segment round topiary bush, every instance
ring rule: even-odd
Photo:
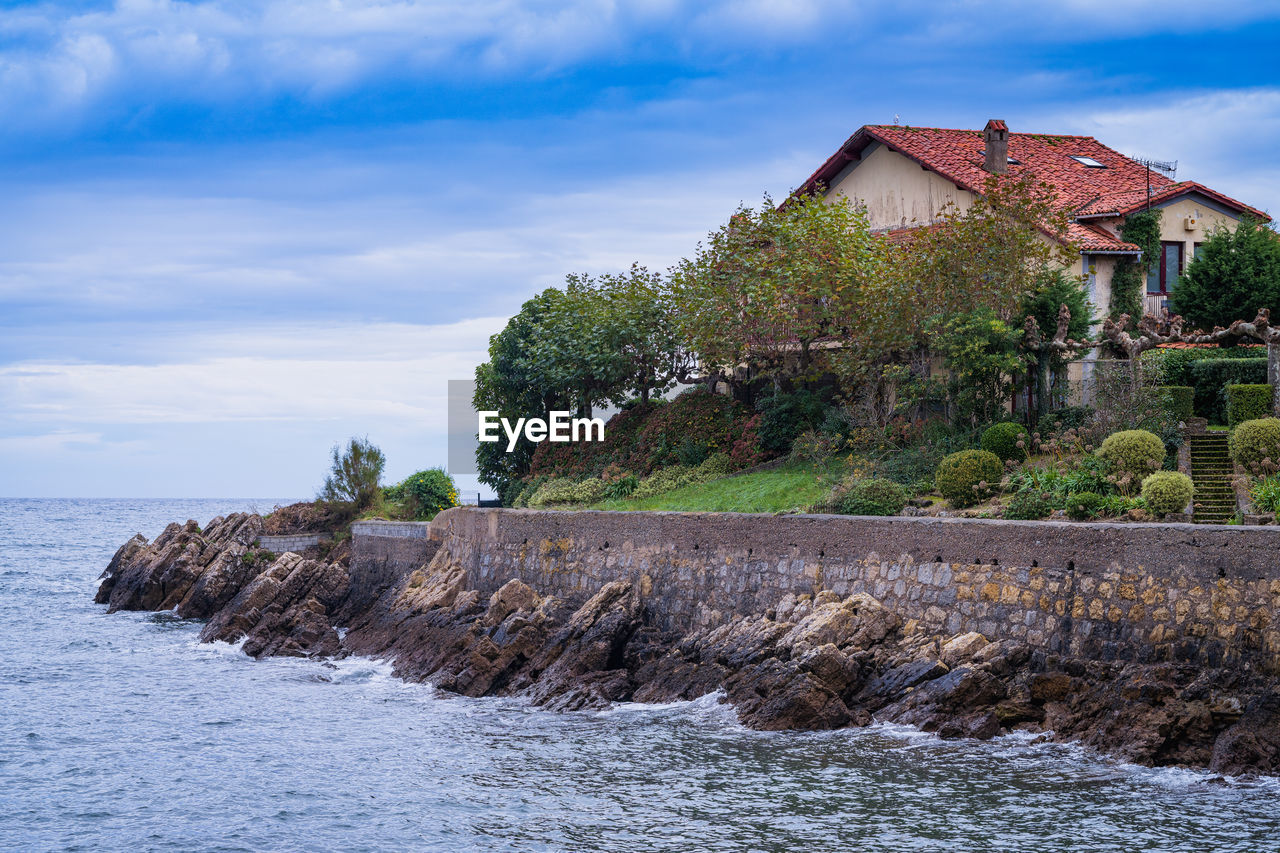
[[[444,509],[458,505],[458,493],[452,477],[441,468],[434,468],[414,473],[398,485],[405,499],[411,502],[415,517],[422,518],[431,518]]]
[[[1124,430],[1108,436],[1097,451],[1097,455],[1108,463],[1109,472],[1121,494],[1130,494],[1138,488],[1145,477],[1161,468],[1166,454],[1164,443],[1160,437],[1146,430]]]
[[[866,479],[853,481],[837,490],[833,503],[838,512],[849,515],[892,516],[899,514],[907,503],[910,496],[904,487],[889,480],[881,479]]]
[[[1003,464],[995,453],[985,450],[963,450],[945,457],[939,465],[935,475],[935,483],[941,494],[950,501],[953,506],[959,508],[971,506],[990,496],[999,484],[1003,474]]]
[[[1172,512],[1182,512],[1193,498],[1194,486],[1190,477],[1179,472],[1167,471],[1158,471],[1148,476],[1142,481],[1141,494],[1150,510],[1161,515]]]
[[[1105,497],[1094,492],[1082,492],[1069,496],[1065,509],[1067,516],[1074,520],[1083,521],[1095,518],[1104,511],[1107,501]]]
[[[1010,500],[1003,513],[1004,519],[1021,520],[1037,520],[1045,518],[1053,511],[1053,505],[1037,490],[1024,490],[1014,495]]]
[[[1232,460],[1254,476],[1266,476],[1280,469],[1280,419],[1272,418],[1261,418],[1242,422],[1234,428],[1229,439],[1229,449]]]
[[[1003,422],[991,426],[983,432],[980,442],[982,449],[994,453],[1004,462],[1012,461],[1020,462],[1026,459],[1031,438],[1024,426],[1011,422]]]

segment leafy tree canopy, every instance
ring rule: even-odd
[[[1172,297],[1173,310],[1184,317],[1190,326],[1210,329],[1216,326],[1226,327],[1236,320],[1252,318],[1263,307],[1275,313],[1280,307],[1280,235],[1265,225],[1247,217],[1235,229],[1219,228],[1211,233],[1201,247],[1200,254],[1189,263]]]

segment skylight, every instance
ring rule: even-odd
[[[1088,156],[1076,155],[1070,155],[1072,159],[1087,167],[1094,168],[1106,168],[1106,165]]]

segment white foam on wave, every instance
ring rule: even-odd
[[[594,712],[595,716],[602,718],[617,717],[642,717],[647,716],[669,718],[676,717],[731,726],[747,731],[741,724],[733,707],[724,701],[726,695],[723,690],[717,690],[691,700],[680,700],[661,703],[619,702]]]

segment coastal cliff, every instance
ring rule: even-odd
[[[945,737],[987,738],[1009,730],[1041,731],[1144,764],[1204,767],[1223,773],[1280,773],[1280,697],[1274,617],[1280,586],[1269,565],[1280,531],[1154,526],[1136,534],[1120,525],[632,513],[568,513],[456,509],[426,524],[357,523],[352,544],[274,555],[256,546],[263,520],[244,514],[168,527],[152,544],[137,536],[122,546],[108,567],[96,599],[111,609],[173,609],[179,616],[206,620],[201,639],[240,642],[250,655],[371,656],[392,660],[398,676],[469,696],[520,695],[555,710],[589,709],[618,701],[664,702],[721,691],[745,725],[760,729],[831,729],[883,720],[912,724]]]

